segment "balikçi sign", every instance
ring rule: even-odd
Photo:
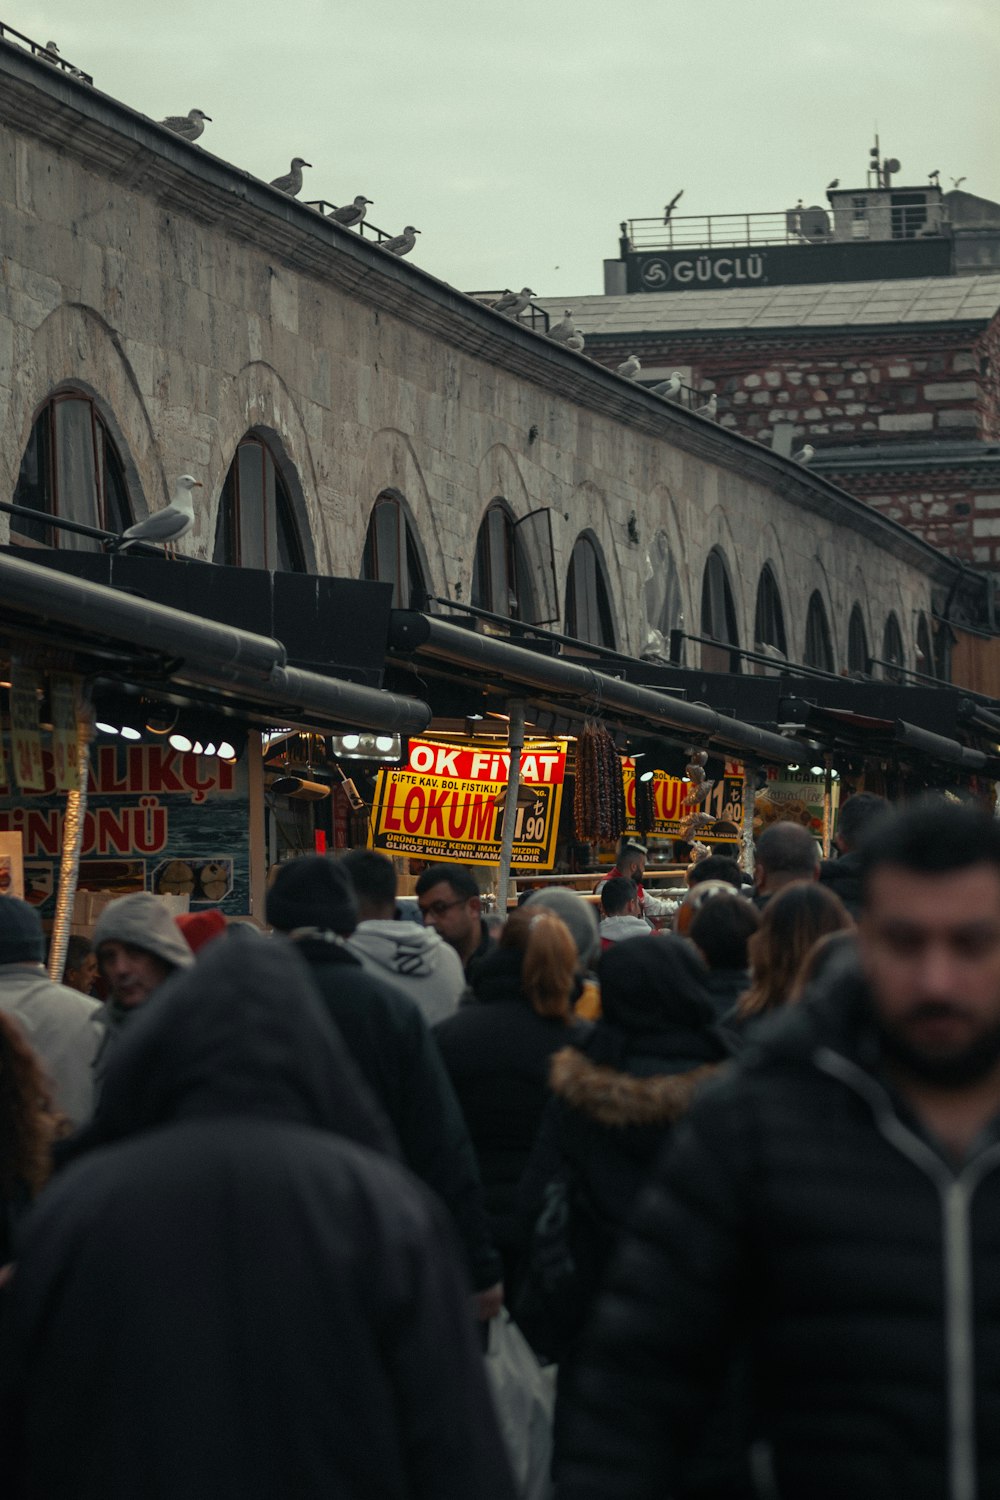
[[[742,768],[738,763],[726,762],[725,775],[717,780],[703,803],[693,807],[688,801],[692,786],[689,782],[657,770],[652,783],[654,823],[646,832],[650,837],[678,839],[693,816],[701,812],[712,818],[715,824],[698,830],[695,836],[701,841],[710,845],[719,841],[731,842],[741,834],[743,817],[745,780]],[[623,775],[628,823],[625,832],[632,834],[638,833],[635,821],[635,781],[634,762],[626,757],[623,761]]]
[[[387,854],[406,855],[430,861],[497,864],[499,860],[510,753],[493,743],[466,741],[459,745],[412,738],[406,766],[379,771],[369,837],[370,846]],[[567,741],[527,741],[522,752],[512,867],[523,869],[552,869],[566,767]]]

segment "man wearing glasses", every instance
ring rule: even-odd
[[[476,881],[469,868],[456,864],[431,864],[420,876],[416,885],[418,904],[424,924],[434,928],[442,938],[458,952],[467,978],[489,950],[493,940],[481,913],[480,892]]]

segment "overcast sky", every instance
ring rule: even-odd
[[[616,256],[619,220],[660,214],[667,199],[684,189],[678,213],[764,212],[819,201],[830,179],[862,186],[876,122],[884,152],[901,160],[900,184],[921,183],[935,167],[945,190],[964,175],[964,189],[1000,201],[1000,3],[996,0],[563,0],[161,0],[126,0],[7,0],[2,20],[36,40],[56,39],[64,57],[94,76],[95,86],[155,119],[197,107],[214,117],[201,141],[207,150],[267,180],[287,170],[292,154],[313,162],[303,195],[343,203],[362,192],[374,200],[370,218],[393,233],[412,222],[422,231],[413,260],[465,291],[530,285],[541,296],[600,292],[603,258]]]

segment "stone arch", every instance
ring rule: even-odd
[[[46,317],[31,334],[27,348],[17,350],[18,379],[13,383],[0,448],[0,485],[5,496],[13,494],[21,461],[37,413],[48,399],[62,391],[76,388],[92,399],[117,448],[136,520],[170,499],[173,479],[165,476],[162,459],[140,383],[115,331],[94,309],[80,303],[63,303]],[[8,536],[8,517],[0,516],[3,540]]]
[[[740,626],[740,612],[733,583],[733,569],[723,548],[717,544],[709,548],[706,554],[701,576],[698,634],[711,642],[700,646],[700,665],[705,671],[740,672],[743,668],[742,659],[736,653],[742,645],[745,638]],[[717,615],[720,608],[725,616],[724,625],[725,635],[714,631],[704,617],[709,608]],[[717,581],[719,585],[718,592],[714,586]]]
[[[564,572],[563,599],[563,611],[564,629],[571,635],[568,606],[570,573],[577,544],[585,541],[593,551],[598,578],[605,592],[608,608],[608,622],[610,629],[611,640],[599,643],[612,649],[620,649],[621,631],[620,617],[616,617],[614,597],[610,586],[606,556],[599,538],[592,527],[584,527],[577,534],[569,551]]]
[[[593,481],[585,480],[575,486],[567,500],[564,514],[553,509],[553,533],[556,556],[556,576],[562,580],[563,604],[565,609],[565,587],[572,551],[578,538],[586,533],[595,544],[610,603],[617,649],[638,654],[641,621],[636,618],[637,610],[623,606],[626,598],[618,538],[609,512],[606,495]],[[563,521],[561,527],[555,524],[557,520]]]
[[[796,659],[805,663],[809,607],[814,594],[818,594],[824,612],[826,628],[832,659],[832,670],[836,672],[842,656],[843,644],[833,604],[830,580],[826,566],[817,553],[810,560],[810,574],[799,591],[803,604],[802,618],[795,637],[802,649]]]
[[[205,524],[196,532],[198,556],[211,557],[222,489],[240,442],[247,436],[257,436],[268,446],[289,496],[308,572],[335,572],[318,500],[318,481],[309,436],[294,397],[279,373],[263,361],[250,361],[221,389],[210,463],[211,480],[210,501]]]
[[[479,464],[477,473],[478,483],[479,509],[474,535],[478,533],[485,512],[493,501],[498,498],[505,500],[512,514],[516,517],[524,516],[534,506],[516,458],[507,445],[497,442],[484,455]]]
[[[414,446],[407,435],[394,428],[383,428],[372,435],[362,472],[353,524],[343,528],[345,549],[350,548],[342,562],[339,557],[337,571],[352,577],[359,577],[370,514],[379,495],[388,494],[399,502],[410,525],[428,589],[431,594],[450,596],[446,561],[431,499]],[[462,597],[465,586],[463,571],[455,576],[459,587],[456,597]]]
[[[735,607],[738,633],[741,646],[753,636],[753,621],[742,572],[734,566],[734,562],[741,554],[741,549],[738,545],[727,514],[721,505],[717,505],[707,514],[703,533],[704,549],[697,569],[698,605],[700,610],[701,587],[709,554],[714,550],[720,551],[724,560]],[[756,577],[754,583],[754,605],[756,601]]]

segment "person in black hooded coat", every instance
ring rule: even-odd
[[[525,1239],[543,1206],[547,1186],[561,1175],[569,1182],[579,1218],[577,1256],[587,1267],[588,1286],[573,1302],[574,1330],[562,1329],[561,1339],[571,1339],[586,1321],[619,1234],[656,1157],[675,1122],[685,1114],[699,1085],[715,1074],[734,1048],[716,1023],[715,1010],[707,986],[709,972],[691,944],[675,935],[661,934],[651,939],[636,936],[611,946],[599,963],[603,1016],[588,1035],[554,1053],[550,1065],[551,1097],[521,1185],[520,1203]],[[544,1334],[523,1308],[525,1330],[544,1341]],[[566,1346],[543,1351],[565,1358]]]
[[[0,1365],[0,1442],[7,1500],[137,1500],[268,1500],[293,1493],[297,1500],[513,1500],[514,1490],[485,1379],[450,1221],[435,1197],[393,1159],[395,1143],[320,1003],[303,962],[286,942],[239,932],[213,945],[192,969],[168,982],[136,1017],[110,1058],[100,1112],[74,1143],[75,1160],[43,1193],[27,1221],[4,1311]]]

